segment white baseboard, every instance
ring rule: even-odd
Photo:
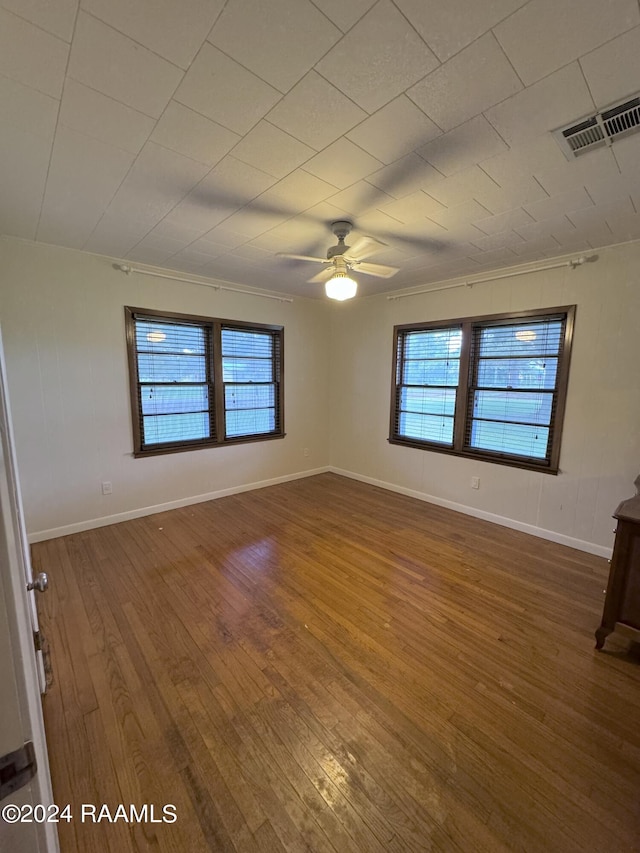
[[[258,489],[323,473],[329,472],[331,468],[327,466],[233,487],[204,494],[184,498],[156,505],[144,507],[108,516],[100,517],[55,528],[29,533],[28,540],[30,544],[84,531],[170,510],[235,494]]]
[[[331,466],[329,470],[333,473],[427,502],[513,529],[589,553],[607,558],[611,557],[612,549],[593,543],[578,539],[479,509],[444,499],[353,472]]]

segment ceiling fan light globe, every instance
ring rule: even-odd
[[[357,282],[344,273],[337,273],[325,283],[325,292],[328,297],[338,301],[342,301],[355,297],[357,290]]]

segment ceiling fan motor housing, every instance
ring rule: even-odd
[[[332,231],[339,241],[336,245],[329,248],[327,252],[327,258],[330,260],[336,256],[344,255],[350,247],[345,245],[344,241],[346,237],[350,232],[352,228],[352,222],[344,220],[340,220],[332,223],[331,228]]]

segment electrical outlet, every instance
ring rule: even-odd
[[[101,485],[102,494],[105,495],[111,495],[112,493],[112,483],[109,481],[103,481]]]
[[[480,478],[478,477],[472,477],[471,480],[471,488],[475,489],[479,489],[480,485]]]
[[[304,457],[308,457],[310,456],[310,452],[309,448],[304,448],[303,453]]]

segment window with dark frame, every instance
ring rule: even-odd
[[[558,472],[561,436],[575,311],[575,305],[549,309],[420,324],[401,325],[394,328],[394,359],[389,442],[554,473]]]
[[[131,392],[134,444],[134,455],[141,456],[280,437],[284,436],[283,401],[283,327],[225,320],[126,307],[125,313]]]

